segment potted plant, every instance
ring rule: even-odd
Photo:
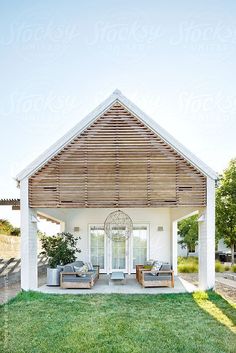
[[[76,257],[76,253],[81,251],[77,246],[77,242],[79,238],[76,237],[72,234],[68,232],[62,232],[52,236],[43,235],[41,238],[42,247],[43,251],[42,250],[41,254],[46,256],[48,260],[49,267],[47,270],[47,285],[52,285],[56,286],[60,285],[60,270],[56,267],[59,265],[63,266],[71,262],[75,261]]]

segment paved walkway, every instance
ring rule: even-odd
[[[217,275],[216,276],[216,282],[230,286],[234,288],[235,288],[235,292],[236,290],[236,281],[234,280],[228,279],[223,276],[225,275],[219,274]]]

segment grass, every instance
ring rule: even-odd
[[[0,308],[1,340],[0,352],[21,353],[148,353],[199,353],[235,353],[236,341],[236,308],[214,292],[189,294],[147,295],[83,295],[79,296],[71,295],[49,295],[32,292],[24,292]]]

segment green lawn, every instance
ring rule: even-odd
[[[169,353],[173,352],[190,353],[211,353],[236,352],[236,307],[231,305],[220,296],[213,292],[193,294],[151,295],[48,295],[31,292],[24,292],[0,308],[1,329],[0,334],[0,352],[21,353],[35,352],[42,353],[123,353],[128,352],[141,353]]]

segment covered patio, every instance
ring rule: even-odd
[[[180,293],[190,293],[196,291],[197,287],[191,284],[180,277],[175,276],[175,284],[174,288],[166,287],[147,288],[143,288],[137,281],[134,274],[127,275],[125,284],[109,284],[109,275],[101,275],[95,286],[94,286],[92,290],[88,289],[84,289],[80,290],[76,289],[63,289],[59,287],[50,287],[45,284],[41,286],[36,290],[43,293],[52,294],[101,294],[157,294]]]
[[[60,224],[60,229],[81,236],[78,246],[82,249],[77,258],[100,266],[101,273],[104,274],[93,288],[92,292],[126,291],[158,293],[165,289],[159,288],[142,288],[134,279],[136,265],[145,263],[149,258],[170,264],[177,277],[177,222],[195,213],[199,213],[199,287],[203,290],[213,288],[215,283],[214,255],[215,247],[214,209],[216,173],[191,153],[117,90],[113,94],[56,143],[17,176],[21,192],[20,204],[21,212],[22,259],[21,280],[21,287],[26,290],[38,288],[37,277],[37,216],[44,217]],[[121,242],[114,242],[105,235],[104,228],[104,221],[110,213],[118,209],[123,210],[133,221],[133,231],[131,237]],[[123,271],[129,277],[126,285],[112,288],[106,284],[106,275],[114,271]],[[181,280],[176,277],[175,288],[169,288],[173,292],[187,291]],[[44,286],[38,289],[47,292],[56,291],[65,293],[65,290],[49,288]]]

